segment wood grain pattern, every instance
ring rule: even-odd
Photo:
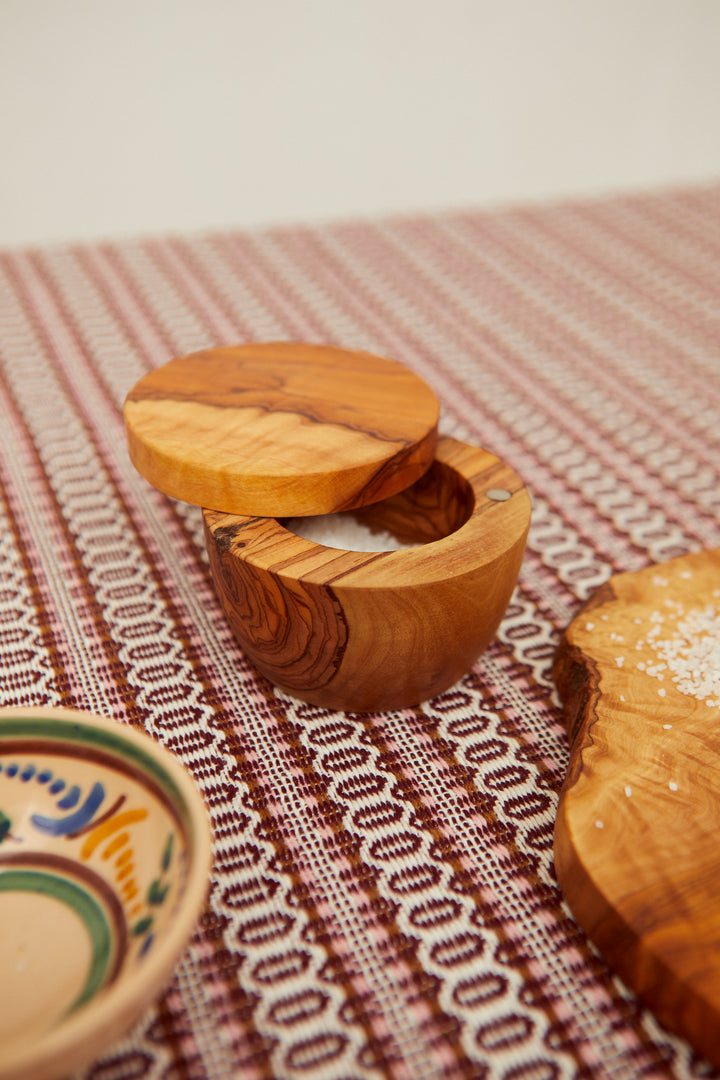
[[[558,811],[555,833],[555,857],[558,880],[575,916],[626,982],[668,1028],[686,1037],[699,1052],[720,1066],[720,764],[720,553],[713,551],[678,558],[662,565],[612,579],[568,628],[557,654],[555,674],[572,738],[570,763]]]
[[[130,457],[138,471],[160,491],[193,504],[234,513],[269,516],[322,514],[372,503],[412,484],[432,464],[437,440],[438,402],[429,386],[400,363],[366,353],[298,343],[265,343],[214,349],[177,358],[143,377],[127,396],[124,411]]]
[[[402,541],[422,544],[418,548],[378,553],[342,551],[319,545],[288,532],[278,520],[204,511],[206,541],[216,590],[239,643],[253,663],[272,682],[300,698],[334,709],[365,711],[400,708],[421,702],[445,690],[470,668],[494,635],[516,584],[530,520],[530,497],[514,471],[486,451],[441,437],[435,463],[414,486],[355,515],[378,529],[389,529]],[[503,488],[512,494],[507,501],[493,501],[486,492]]]

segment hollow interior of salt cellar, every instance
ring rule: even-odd
[[[373,552],[400,550],[420,546],[417,544],[403,543],[387,530],[372,529],[348,512],[295,518],[282,521],[284,527],[296,535],[323,546],[352,551]]]
[[[448,536],[458,530],[469,520],[475,505],[475,494],[470,482],[451,466],[436,460],[414,484],[390,497],[362,508],[330,514],[280,519],[280,523],[291,532],[312,542],[334,549],[365,552],[381,552],[420,547]]]

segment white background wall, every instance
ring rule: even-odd
[[[540,199],[720,178],[720,0],[0,0],[0,245],[297,221]]]

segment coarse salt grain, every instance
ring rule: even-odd
[[[673,781],[670,781],[668,785],[669,789],[675,792],[678,791],[678,786],[677,782]]]
[[[659,662],[647,667],[648,674],[660,680],[666,671],[680,692],[701,701],[714,703],[720,696],[720,615],[711,604],[703,608],[693,609],[675,620],[674,631],[661,639],[650,642]]]
[[[627,798],[630,798],[632,795],[632,789],[629,785],[625,787],[624,791]]]

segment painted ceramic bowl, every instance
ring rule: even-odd
[[[67,1075],[91,1060],[128,1029],[161,990],[186,945],[206,898],[211,860],[211,838],[205,807],[189,776],[172,755],[148,737],[124,725],[86,713],[59,709],[0,709],[0,1080],[44,1080]]]

